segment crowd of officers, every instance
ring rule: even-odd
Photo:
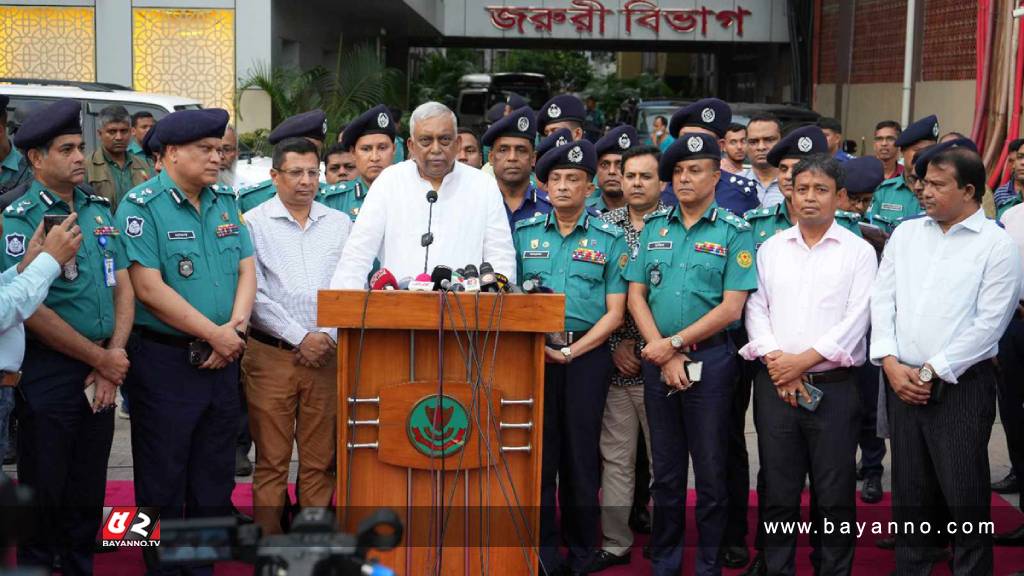
[[[794,574],[797,536],[757,532],[754,560],[746,548],[749,475],[744,422],[753,392],[761,465],[757,483],[760,519],[798,519],[805,478],[810,478],[813,520],[852,520],[858,477],[864,502],[880,502],[884,438],[905,410],[934,411],[926,393],[903,391],[909,375],[888,389],[890,359],[868,349],[871,289],[887,240],[909,221],[923,220],[935,166],[953,166],[956,189],[978,191],[962,172],[981,163],[970,140],[954,138],[940,144],[939,121],[932,115],[903,128],[896,122],[878,123],[874,157],[853,158],[844,152],[838,122],[789,127],[767,113],[735,125],[728,104],[713,98],[697,101],[660,120],[652,142],[641,142],[633,126],[612,127],[594,143],[585,138],[586,106],[574,95],[558,95],[536,112],[514,99],[484,134],[460,128],[456,141],[429,146],[458,146],[457,160],[494,175],[505,205],[521,283],[529,279],[566,296],[565,332],[550,337],[546,350],[540,572],[583,575],[630,563],[634,532],[652,534],[644,552],[656,574],[680,574],[685,550],[694,550],[697,575],[748,566],[748,574]],[[136,501],[168,518],[230,514],[240,409],[247,397],[257,453],[255,491],[256,520],[266,532],[280,532],[292,439],[300,443],[300,505],[329,506],[334,431],[331,426],[302,427],[304,415],[316,407],[318,422],[334,418],[333,370],[334,335],[298,319],[296,304],[277,300],[258,251],[279,249],[272,234],[262,240],[247,222],[273,218],[278,200],[289,215],[347,217],[337,233],[345,236],[379,175],[406,155],[395,112],[381,104],[340,128],[338,142],[328,147],[326,116],[318,109],[284,120],[269,136],[275,150],[271,180],[236,190],[231,186],[238,141],[222,109],[177,111],[157,121],[110,106],[98,115],[99,148],[85,156],[79,102],[64,99],[28,115],[10,144],[0,130],[3,255],[1,289],[19,292],[0,303],[0,375],[17,404],[19,481],[35,490],[42,526],[19,543],[19,563],[49,567],[57,556],[66,574],[89,574],[100,519],[118,386],[130,401]],[[830,345],[795,349],[789,340],[765,345],[764,323],[782,331],[773,298],[798,298],[790,323],[817,314],[815,292],[765,293],[755,312],[747,297],[774,284],[760,251],[805,237],[814,228],[855,252],[874,247],[860,282],[826,277],[821,292],[844,297],[835,310],[843,331]],[[954,487],[940,446],[910,472],[894,473],[894,492],[920,489],[937,500],[901,500],[955,519],[989,505]],[[854,538],[813,539],[812,561],[823,574],[849,574],[853,566]],[[955,574],[992,573],[991,540],[954,536]],[[254,346],[274,347],[311,372],[283,377],[248,357]],[[901,573],[920,573],[952,543],[944,540],[896,556]],[[908,368],[918,385],[967,374],[924,363]],[[1020,172],[995,198],[1000,213],[1022,202]],[[262,395],[291,395],[291,415],[272,414]],[[683,546],[687,509],[696,516],[696,545]],[[987,455],[959,472],[988,476]],[[689,462],[694,466],[696,503],[687,504]],[[997,329],[1001,335],[1018,303],[1016,293]],[[897,533],[896,548],[910,547],[909,537]]]

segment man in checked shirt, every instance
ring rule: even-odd
[[[616,369],[613,373],[603,418],[600,446],[603,463],[602,474],[602,522],[603,545],[589,568],[592,573],[614,565],[629,563],[633,537],[629,522],[631,509],[646,511],[647,498],[634,502],[635,492],[649,496],[649,489],[635,490],[636,484],[644,475],[637,473],[638,434],[642,429],[648,454],[644,462],[650,462],[648,425],[644,407],[644,390],[639,351],[645,344],[632,318],[626,313],[624,325],[609,338],[613,361]],[[626,205],[603,214],[600,219],[621,227],[631,255],[636,249],[646,215],[666,207],[660,202],[661,184],[658,175],[659,149],[652,146],[635,146],[622,152],[623,193]],[[647,519],[647,532],[650,525]]]

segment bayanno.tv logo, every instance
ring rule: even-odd
[[[160,532],[159,515],[157,509],[125,506],[111,508],[103,524],[101,544],[105,546],[120,547],[147,547],[160,545]]]

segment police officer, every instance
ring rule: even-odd
[[[552,149],[572,141],[572,131],[567,128],[560,128],[553,131],[549,134],[541,139],[536,148],[536,158],[539,159],[545,154]],[[544,183],[537,178],[535,173],[534,178],[535,184],[539,190],[546,193],[546,188]]]
[[[730,407],[737,380],[737,352],[725,329],[740,319],[748,292],[756,287],[753,241],[748,223],[717,205],[714,198],[721,156],[717,138],[705,133],[684,132],[662,157],[659,167],[661,181],[672,181],[679,205],[649,216],[641,234],[637,253],[624,272],[629,284],[629,311],[647,344],[642,352],[646,410],[650,431],[654,473],[652,489],[654,504],[651,556],[654,575],[678,575],[682,562],[688,458],[693,458],[697,495],[696,513],[698,532],[697,574],[720,574],[719,551],[727,521],[726,457]]]
[[[534,158],[533,144],[536,137],[536,124],[533,112],[529,107],[525,106],[512,112],[493,124],[482,137],[482,143],[490,149],[488,160],[493,168],[498,187],[502,194],[510,226],[514,230],[516,222],[550,212],[551,206],[545,193],[538,190],[531,182],[532,167]]]
[[[538,129],[542,135],[546,136],[561,128],[568,128],[572,135],[572,140],[576,141],[584,138],[583,126],[586,116],[586,110],[582,101],[576,96],[569,94],[561,94],[551,98],[539,110],[537,119]]]
[[[677,136],[683,131],[708,134],[716,138],[720,150],[724,143],[725,132],[732,122],[732,111],[728,104],[716,98],[706,98],[693,103],[678,110],[672,115],[669,125],[670,135]],[[717,205],[728,210],[736,215],[741,215],[759,205],[756,183],[744,177],[721,170],[721,176],[715,189],[715,201]],[[676,197],[667,189],[662,200],[668,205],[675,205]]]
[[[546,350],[541,512],[541,573],[554,574],[570,569],[575,573],[582,572],[600,546],[597,528],[600,522],[598,495],[600,483],[599,441],[605,401],[613,364],[606,340],[622,321],[625,309],[625,284],[620,273],[629,260],[621,229],[596,218],[585,210],[585,199],[592,192],[596,161],[593,145],[586,140],[561,145],[547,152],[537,164],[538,178],[548,183],[553,212],[518,222],[514,236],[519,280],[539,283],[565,296],[565,332],[550,337]],[[556,476],[562,524],[560,530],[555,525]],[[569,550],[568,566],[559,553],[559,534]]]
[[[234,456],[240,405],[237,361],[245,347],[244,334],[255,297],[256,284],[251,242],[232,190],[214,186],[219,168],[221,139],[229,117],[223,109],[177,111],[162,119],[156,128],[165,168],[155,179],[129,193],[119,207],[117,217],[130,266],[129,271],[139,301],[132,350],[132,443],[137,504],[160,509],[162,519],[230,514],[234,476]]]
[[[323,145],[327,130],[326,113],[322,110],[316,109],[290,117],[279,124],[269,135],[268,141],[272,146],[287,138],[294,137],[305,137],[315,144],[320,152]],[[242,188],[238,192],[238,200],[243,213],[267,201],[277,193],[270,178],[255,185]]]
[[[768,162],[779,169],[779,179],[780,189],[786,198],[784,202],[769,208],[761,208],[749,211],[743,215],[753,228],[756,249],[773,235],[792,226],[793,222],[791,215],[793,211],[792,200],[793,186],[792,171],[802,158],[817,154],[828,154],[828,145],[824,133],[816,126],[805,126],[792,131],[776,144],[768,154]],[[859,224],[860,218],[858,214],[838,209],[835,214],[836,223],[861,236]]]
[[[587,206],[601,213],[614,209],[624,207],[626,203],[623,193],[623,183],[622,154],[631,147],[640,143],[635,127],[624,125],[609,130],[595,145],[598,160],[597,169],[597,188],[588,199]]]
[[[383,170],[392,164],[395,155],[396,137],[395,123],[387,106],[378,105],[359,116],[346,126],[341,143],[342,147],[352,151],[359,177],[353,180],[323,187],[318,195],[317,200],[329,207],[347,213],[354,222],[357,217],[370,187]]]
[[[875,192],[869,214],[870,222],[889,234],[894,230],[900,219],[918,215],[922,209],[914,190],[917,178],[913,169],[916,155],[922,149],[937,142],[940,132],[937,116],[930,115],[909,125],[896,140],[896,145],[900,150],[905,166],[904,173],[884,181]]]
[[[11,201],[4,202],[4,197],[8,191],[32,180],[31,168],[25,158],[12,144],[7,132],[8,125],[7,108],[10,97],[0,94],[0,209],[4,208]]]
[[[844,163],[845,180],[846,195],[840,195],[840,209],[845,211],[859,214],[863,222],[872,202],[875,190],[884,180],[884,164],[874,156],[855,157]]]
[[[34,489],[37,530],[19,543],[18,565],[41,567],[49,572],[55,556],[59,556],[65,574],[92,574],[94,541],[102,519],[107,464],[113,435],[115,394],[130,368],[126,347],[134,313],[133,290],[125,268],[126,260],[106,198],[85,193],[79,186],[85,178],[82,108],[77,100],[62,99],[28,115],[14,140],[33,166],[34,178],[24,195],[4,211],[4,268],[18,263],[26,253],[26,243],[46,216],[66,217],[78,223],[73,229],[84,237],[77,255],[65,264],[42,306],[25,322],[28,332],[22,380],[16,394],[19,425],[18,481]]]

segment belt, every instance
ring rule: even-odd
[[[560,348],[568,346],[578,341],[591,330],[589,328],[585,330],[575,331],[564,331],[547,333],[546,337],[547,343],[550,347]]]
[[[185,336],[178,336],[160,333],[146,328],[137,328],[136,331],[141,338],[167,346],[183,349],[188,349],[191,342],[196,339]]]
[[[16,372],[0,371],[0,387],[13,387],[17,386],[21,378],[22,374],[20,371]]]
[[[696,343],[685,347],[687,351],[692,352],[725,344],[730,341],[726,332],[720,332]]]
[[[288,351],[293,351],[297,349],[288,342],[252,328],[248,336],[266,345]]]
[[[812,372],[804,373],[801,378],[802,383],[813,384],[835,383],[844,381],[853,377],[852,369],[846,368],[838,368],[830,370],[818,372]]]

